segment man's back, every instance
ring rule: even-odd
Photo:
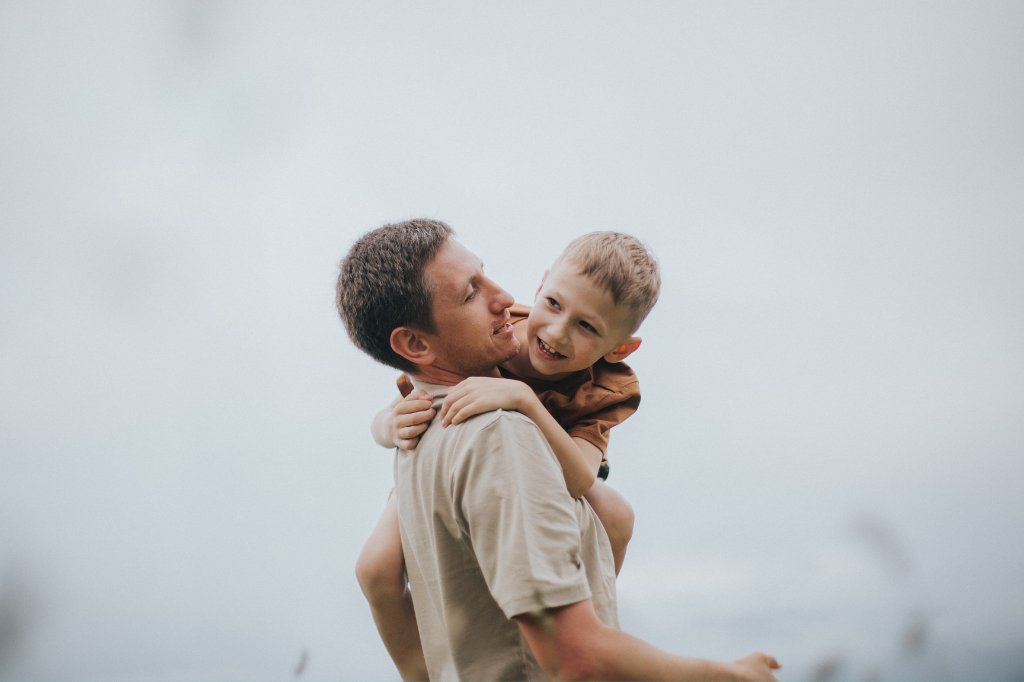
[[[518,413],[498,411],[484,414],[447,428],[431,425],[414,451],[397,451],[395,475],[403,548],[427,664],[432,679],[547,679],[512,617],[591,598],[600,621],[617,628],[613,560],[607,536],[589,504],[569,497],[557,460],[537,426]],[[416,383],[436,397],[445,395],[448,387]]]

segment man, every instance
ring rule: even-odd
[[[458,425],[427,429],[415,450],[396,453],[395,476],[403,550],[427,668],[431,679],[773,679],[771,670],[779,666],[773,658],[755,653],[731,664],[671,655],[618,630],[615,606],[614,563],[606,534],[589,504],[568,495],[558,462],[537,426],[519,413],[498,411],[475,416]],[[354,343],[377,360],[410,374],[415,385],[440,402],[449,388],[470,376],[497,376],[496,366],[516,355],[519,347],[508,321],[512,298],[484,275],[481,261],[454,240],[449,226],[436,221],[416,220],[382,227],[361,237],[343,261],[338,283],[338,309]]]

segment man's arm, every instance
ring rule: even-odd
[[[581,555],[594,547],[583,545],[583,534],[576,513],[576,505],[561,487],[560,467],[538,425],[515,413],[498,413],[482,422],[472,438],[469,454],[460,458],[452,475],[456,516],[472,543],[473,552],[489,592],[506,617],[514,619],[539,663],[551,679],[640,680],[773,680],[770,670],[774,660],[759,654],[731,664],[674,656],[601,623],[589,598],[592,593]],[[538,603],[564,604],[568,604],[531,614]],[[599,570],[597,560],[591,570]]]
[[[726,663],[669,654],[639,639],[602,624],[594,611],[591,601],[587,599],[570,605],[545,610],[538,614],[523,614],[515,619],[534,655],[551,680],[776,680],[771,671],[780,667],[774,658],[756,652],[733,663]]]

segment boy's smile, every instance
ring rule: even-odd
[[[551,360],[558,360],[566,357],[552,348],[539,337],[537,337],[538,353],[543,356]]]

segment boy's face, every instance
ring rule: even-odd
[[[625,307],[616,305],[610,293],[577,271],[572,263],[560,262],[547,274],[538,292],[527,323],[528,348],[530,361],[534,369],[546,375],[553,375],[574,372],[588,367],[618,347],[630,337]]]

